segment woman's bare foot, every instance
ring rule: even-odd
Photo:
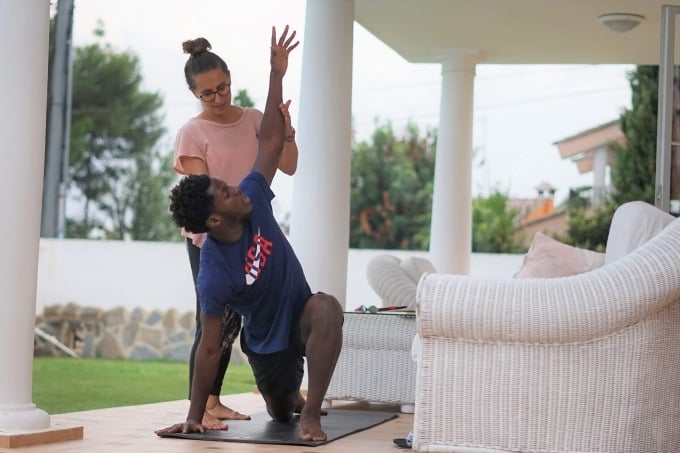
[[[204,416],[205,421],[206,415],[210,416],[216,419],[237,420],[249,420],[252,418],[248,415],[242,414],[228,407],[223,405],[219,400],[215,401],[211,401],[212,395],[211,395],[206,405],[206,410]]]
[[[306,402],[305,398],[303,397],[301,393],[298,393],[298,400],[294,413],[300,414],[305,406]],[[323,409],[320,410],[320,415],[323,416],[328,415],[328,414],[327,410]]]
[[[202,421],[202,425],[206,428],[212,430],[227,430],[229,425],[224,424],[217,418],[211,415],[206,411],[204,414]]]
[[[299,424],[299,436],[301,440],[310,441],[323,441],[327,439],[327,434],[321,429],[320,417],[315,417],[303,414],[301,414]]]

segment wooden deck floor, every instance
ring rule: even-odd
[[[375,453],[407,451],[395,447],[391,439],[404,436],[412,427],[413,415],[399,413],[399,417],[372,428],[334,441],[322,446],[315,447],[199,441],[158,438],[153,431],[185,419],[189,401],[182,400],[170,402],[51,415],[52,425],[84,426],[84,438],[81,440],[27,447],[0,450],[4,452],[63,453],[185,453],[222,451],[252,453],[280,452],[285,453],[357,453],[366,452]],[[222,396],[222,400],[228,405],[246,413],[257,413],[265,410],[261,396],[253,393]],[[359,403],[335,402],[334,409],[384,410],[398,412],[398,406]]]

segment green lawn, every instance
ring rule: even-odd
[[[102,408],[142,404],[183,399],[187,397],[188,381],[188,363],[163,361],[142,361],[58,358],[39,357],[33,360],[33,403],[50,414],[55,414]],[[229,365],[222,389],[222,394],[242,393],[253,391],[254,379],[249,364]]]

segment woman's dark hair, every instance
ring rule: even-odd
[[[187,40],[182,43],[183,52],[190,55],[185,65],[184,71],[185,75],[185,79],[189,87],[193,91],[196,87],[194,77],[199,74],[215,69],[222,69],[228,76],[230,73],[228,67],[224,60],[216,54],[210,51],[211,46],[208,40],[202,37],[191,40]]]
[[[213,196],[207,192],[211,184],[211,178],[206,175],[190,175],[182,178],[171,190],[170,199],[171,200],[169,209],[172,215],[173,222],[178,226],[185,228],[186,231],[193,233],[204,233],[209,231],[206,222],[213,209]]]

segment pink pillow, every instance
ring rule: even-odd
[[[521,269],[515,274],[515,278],[549,278],[570,276],[590,271],[603,265],[605,254],[566,245],[538,231],[535,235],[529,250],[524,259]]]

